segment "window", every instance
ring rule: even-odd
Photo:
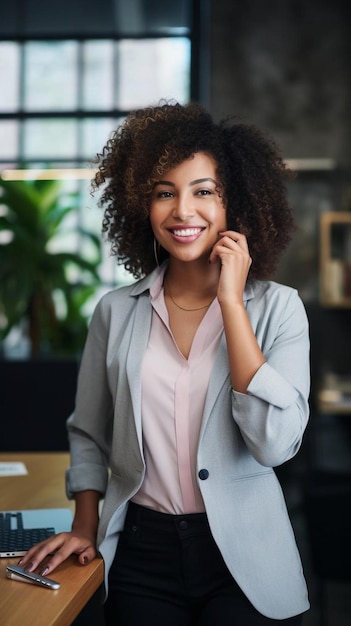
[[[23,25],[16,22],[15,12],[0,7],[0,85],[7,85],[0,92],[0,171],[22,169],[79,169],[89,167],[97,152],[101,151],[111,133],[131,109],[157,103],[161,98],[175,99],[183,103],[198,98],[198,66],[199,34],[194,32],[200,21],[195,14],[200,12],[200,0],[127,0],[105,0],[104,11],[92,0],[61,0],[60,5],[49,5],[43,0],[21,0],[20,5],[26,16]],[[57,249],[89,255],[89,247],[79,235],[80,228],[100,234],[102,215],[97,207],[98,197],[90,197],[90,179],[78,178],[62,182],[65,190],[79,193],[79,208],[67,218],[71,224],[76,224],[77,236],[59,239],[53,243]],[[131,278],[110,256],[108,246],[103,247],[104,259],[100,269],[102,288],[90,302],[90,312],[103,291],[124,282],[130,282]]]
[[[68,164],[85,162],[93,158],[102,147],[112,130],[129,110],[156,102],[161,98],[174,98],[182,103],[190,99],[190,40],[186,37],[161,37],[152,39],[90,40],[75,40],[0,42],[0,83],[9,87],[0,94],[0,161],[4,164],[23,164],[49,167],[54,163]]]

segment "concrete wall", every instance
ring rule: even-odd
[[[242,121],[255,124],[272,135],[279,145],[285,158],[302,159],[331,159],[336,167],[299,173],[296,181],[289,185],[289,192],[299,230],[291,247],[285,256],[277,278],[298,288],[306,301],[318,300],[318,270],[319,216],[322,211],[343,209],[343,198],[351,183],[351,76],[350,67],[351,51],[350,20],[346,3],[341,0],[224,0],[212,0],[209,45],[210,70],[209,107],[216,120],[231,114],[238,116]]]
[[[211,0],[211,68],[210,107],[216,119],[231,112],[272,132],[282,146],[287,157],[329,157],[337,160],[339,164],[351,164],[351,74],[350,70],[351,48],[351,23],[348,15],[348,3],[339,0],[217,0]]]

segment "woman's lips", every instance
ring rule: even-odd
[[[174,240],[180,243],[191,243],[199,238],[204,229],[203,227],[185,227],[181,228],[169,228],[168,230]]]

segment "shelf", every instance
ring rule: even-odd
[[[334,402],[327,403],[329,402],[318,401],[318,408],[320,412],[325,414],[346,415],[350,415],[351,419],[351,398],[342,402]]]
[[[334,211],[322,213],[320,220],[320,302],[322,306],[333,308],[351,308],[351,212]]]
[[[317,402],[319,410],[322,413],[336,414],[351,415],[351,376],[341,377],[330,373],[325,376],[317,395]]]
[[[351,298],[345,298],[337,300],[332,300],[327,298],[323,298],[321,297],[320,301],[322,306],[330,308],[351,308]]]

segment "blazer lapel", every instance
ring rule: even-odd
[[[200,435],[200,440],[204,432],[209,418],[222,388],[226,383],[231,389],[230,373],[225,334],[224,330],[219,345],[218,351],[211,375],[206,398],[203,415],[202,424]],[[249,300],[255,297],[254,286],[254,281],[248,281],[243,296],[243,300],[246,307]]]
[[[223,332],[220,342],[216,359],[212,371],[207,392],[203,415],[200,436],[200,440],[204,432],[209,418],[214,407],[216,401],[224,384],[228,381],[228,385],[230,385],[230,375],[225,336]]]
[[[152,312],[152,308],[150,305],[149,292],[146,292],[138,297],[136,307],[126,364],[126,369],[134,415],[136,428],[140,448],[142,451],[141,402],[141,370],[143,358],[147,345],[150,329]]]

